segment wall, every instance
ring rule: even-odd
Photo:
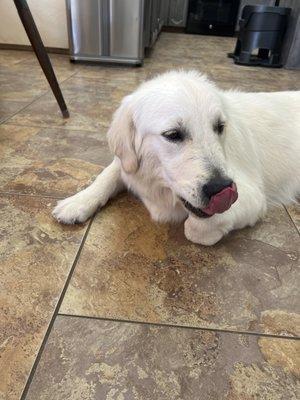
[[[29,6],[44,43],[47,47],[68,48],[67,24],[66,19],[66,11],[65,0],[27,0]],[[29,44],[27,37],[16,10],[13,0],[0,0],[0,43],[18,44],[25,45]]]
[[[281,0],[280,5],[287,7],[291,7],[292,11],[288,27],[285,38],[285,42],[283,48],[282,54],[282,58],[286,68],[293,69],[300,69],[300,0]]]

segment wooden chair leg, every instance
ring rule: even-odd
[[[54,72],[52,66],[51,62],[47,53],[44,46],[38,30],[36,26],[26,0],[14,0],[14,2],[21,20],[38,60],[45,75],[49,83],[53,93],[56,99],[61,110],[62,114],[64,118],[69,118],[69,113],[66,105],[61,91]]]

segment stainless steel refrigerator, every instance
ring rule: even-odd
[[[70,56],[72,60],[77,60],[139,64],[143,63],[145,48],[152,46],[163,24],[164,14],[164,1],[152,0],[66,0],[67,10],[70,51]]]

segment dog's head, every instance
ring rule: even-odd
[[[144,174],[158,180],[162,186],[170,188],[174,195],[181,199],[187,209],[197,215],[203,217],[225,211],[237,198],[236,186],[228,175],[224,150],[224,142],[226,138],[226,115],[220,91],[204,76],[194,71],[172,71],[164,74],[144,83],[132,94],[124,98],[114,117],[108,133],[109,144],[115,155],[120,159],[124,173],[139,178]]]

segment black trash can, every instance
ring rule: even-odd
[[[236,64],[253,66],[276,67],[282,67],[281,60],[281,49],[285,32],[286,30],[291,9],[283,7],[255,6],[245,6],[242,12],[242,16],[239,22],[240,29],[234,53],[230,53],[229,57],[233,57]],[[257,49],[257,54],[252,54]]]

